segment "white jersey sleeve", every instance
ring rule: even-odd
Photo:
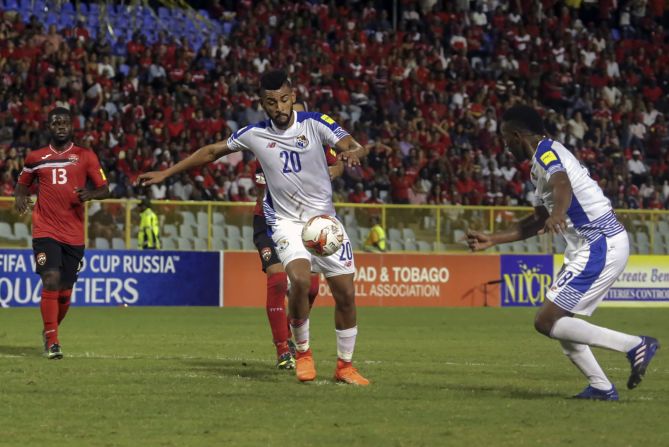
[[[330,117],[326,114],[312,113],[311,116],[314,127],[324,145],[333,146],[343,138],[349,135],[349,133],[341,127]]]
[[[552,188],[549,183],[550,177],[558,172],[564,172],[568,176],[572,189],[572,201],[567,211],[568,229],[564,235],[569,246],[575,247],[580,245],[580,239],[591,243],[601,237],[611,237],[625,230],[614,215],[610,202],[597,183],[590,177],[586,168],[582,166],[573,154],[561,144],[546,138],[540,142],[534,155],[531,173],[531,178],[536,187],[536,197],[551,213],[554,205]]]
[[[228,138],[227,143],[228,149],[232,151],[252,150],[252,134],[251,130],[255,128],[263,128],[263,129],[267,127],[267,122],[263,121],[255,124],[250,124],[236,131]]]

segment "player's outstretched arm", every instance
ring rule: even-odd
[[[33,203],[30,197],[29,191],[27,186],[23,184],[18,183],[15,190],[15,210],[21,215],[27,212],[31,207]]]
[[[343,175],[345,169],[344,162],[341,160],[337,160],[337,162],[333,165],[329,166],[328,168],[330,175],[330,179],[332,180]]]
[[[360,165],[360,158],[364,157],[369,153],[369,149],[360,145],[352,136],[348,135],[336,142],[335,147],[339,153],[338,158],[343,161],[345,165],[351,167]]]
[[[481,251],[496,245],[522,240],[535,235],[543,228],[549,216],[547,209],[543,206],[535,207],[535,212],[531,215],[521,220],[512,228],[508,230],[490,234],[485,233],[472,230],[468,230],[466,236],[467,244],[472,251]]]
[[[540,234],[551,232],[558,234],[567,229],[566,214],[572,200],[572,187],[568,175],[564,172],[555,172],[550,178],[548,182],[552,189],[554,204],[551,214],[546,220],[543,228],[537,232]]]
[[[77,188],[76,192],[81,202],[92,200],[102,200],[110,197],[110,193],[108,185],[104,185],[100,187],[93,189]]]
[[[226,141],[221,141],[210,145],[204,146],[183,160],[167,169],[160,171],[154,171],[141,174],[138,178],[138,183],[143,186],[148,186],[162,182],[170,176],[207,164],[216,160],[235,151],[229,149]]]

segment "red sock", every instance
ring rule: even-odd
[[[58,336],[57,332],[58,326],[58,314],[59,310],[58,301],[59,291],[43,290],[41,295],[42,297],[40,306],[44,327],[44,334],[47,340],[47,344],[50,345],[58,342]]]
[[[319,275],[314,273],[311,277],[311,282],[308,294],[310,308],[312,308],[315,300],[318,295],[319,291]]]
[[[286,324],[288,336],[288,338],[292,338],[292,333],[290,325],[290,316],[286,310]],[[288,309],[289,301],[288,295],[287,295],[284,301],[285,308]]]
[[[58,308],[58,324],[60,324],[65,317],[67,313],[70,306],[71,300],[72,289],[67,289],[59,291]]]
[[[286,312],[284,304],[285,297],[287,290],[287,274],[283,272],[270,275],[267,280],[267,294],[266,309],[271,329],[274,342],[277,348],[277,355],[282,355],[289,350],[287,341],[289,336],[286,326]]]

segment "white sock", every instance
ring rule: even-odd
[[[587,378],[591,386],[597,389],[607,391],[612,388],[612,384],[608,379],[595,358],[589,346],[584,344],[579,344],[560,340],[563,351],[567,356],[579,369]]]
[[[340,330],[336,330],[337,350],[338,358],[342,360],[347,362],[351,362],[355,346],[356,339],[357,333],[357,326],[348,329]]]
[[[306,352],[309,348],[309,318],[303,320],[299,320],[291,319],[291,330],[295,339],[297,351],[301,353]]]
[[[642,342],[640,337],[618,332],[591,324],[581,319],[570,317],[562,317],[555,322],[550,334],[552,338],[592,346],[604,348],[625,353],[637,346]]]

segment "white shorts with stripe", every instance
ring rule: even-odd
[[[564,265],[555,279],[546,297],[562,309],[575,314],[590,316],[605,297],[607,292],[624,270],[629,256],[629,240],[626,230],[610,237],[602,237],[588,244],[569,257],[565,257]]]
[[[275,224],[271,226],[271,236],[274,242],[276,251],[284,267],[284,268],[292,261],[296,259],[307,259],[311,264],[313,272],[322,272],[326,278],[347,274],[351,274],[355,273],[355,264],[351,244],[349,238],[344,228],[344,238],[342,247],[339,251],[332,255],[327,257],[321,257],[310,254],[303,245],[301,234],[304,223],[278,219]]]

